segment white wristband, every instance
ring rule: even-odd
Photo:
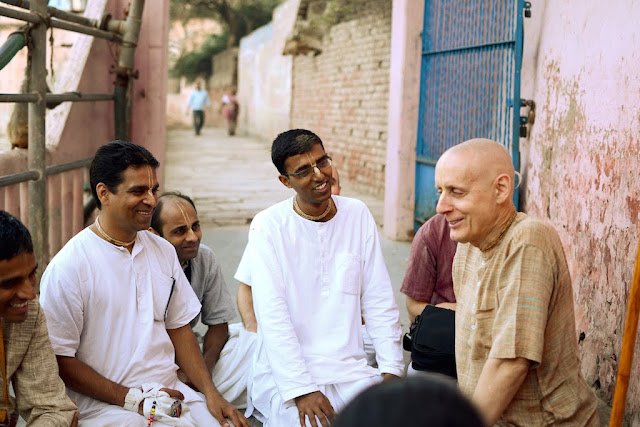
[[[139,405],[143,398],[142,394],[143,394],[142,390],[138,388],[130,388],[126,396],[125,395],[124,409],[128,410],[132,412],[138,413],[139,409]]]

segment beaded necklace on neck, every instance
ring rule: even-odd
[[[504,227],[500,233],[495,240],[490,243],[486,248],[481,249],[482,252],[487,252],[497,246],[498,244],[502,239],[507,230],[508,230],[514,221],[518,213],[516,209],[512,214],[506,223]]]
[[[115,239],[110,236],[104,231],[100,225],[99,221],[99,217],[96,217],[95,223],[96,227],[99,232],[108,242],[117,246],[127,247],[133,245],[135,242],[137,235],[137,233],[135,238],[129,242],[127,242]]]
[[[297,196],[294,199],[294,211],[299,215],[305,219],[313,221],[319,221],[327,217],[331,210],[333,202],[332,198],[329,199],[328,205],[326,209],[321,215],[315,216],[309,215],[303,212],[298,203]]]

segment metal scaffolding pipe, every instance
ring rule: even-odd
[[[68,93],[54,94],[48,93],[45,97],[45,102],[48,104],[52,104],[64,102],[86,102],[109,101],[113,101],[115,95],[108,93],[89,93],[67,92]],[[5,103],[9,102],[14,103],[20,103],[37,102],[39,98],[37,94],[29,93],[24,94],[0,94],[0,103]]]
[[[1,6],[0,7],[0,16],[4,16],[32,23],[40,23],[40,18],[36,15],[31,13],[18,10]]]
[[[77,169],[90,166],[93,159],[93,157],[83,159],[62,164],[46,167],[45,172],[46,176],[48,176],[57,174]]]
[[[99,24],[99,21],[87,18],[63,11],[58,9],[54,7],[48,7],[48,12],[50,16],[63,20],[87,26],[95,27],[97,28]],[[31,3],[27,0],[0,0],[0,2],[25,9],[29,9]]]
[[[30,60],[30,92],[37,94],[39,99],[28,106],[28,132],[29,137],[28,154],[28,167],[39,174],[39,178],[34,181],[29,181],[29,227],[32,235],[36,259],[39,266],[45,266],[48,255],[46,209],[46,193],[45,158],[46,154],[45,125],[46,68],[46,45],[47,41],[46,32],[47,28],[44,22],[34,25],[30,32],[29,52]],[[45,16],[47,12],[47,0],[31,0],[30,5],[30,11],[35,15]],[[39,280],[42,274],[38,274],[37,291],[39,288]]]
[[[3,187],[13,185],[32,180],[37,180],[40,176],[39,172],[33,171],[27,171],[2,177],[0,177],[0,188]]]
[[[57,28],[79,33],[90,35],[99,38],[108,40],[119,43],[123,43],[123,40],[121,36],[110,32],[101,30],[96,28],[84,26],[80,24],[69,22],[67,22],[55,19],[51,19],[50,24],[51,27]]]
[[[130,139],[131,121],[132,99],[131,95],[133,82],[132,77],[135,77],[134,66],[135,50],[137,46],[145,0],[132,0],[130,7],[129,13],[125,21],[117,20],[109,20],[105,21],[106,28],[113,32],[117,32],[123,35],[122,47],[119,58],[118,67],[116,71],[116,80],[114,90],[114,125],[115,135],[117,139]]]
[[[17,94],[0,94],[0,103],[19,103],[38,102],[38,95],[31,93],[21,93]]]
[[[93,157],[83,159],[57,165],[49,166],[45,168],[45,176],[48,176],[62,173],[86,167],[89,167],[93,159]],[[18,184],[20,183],[39,179],[40,175],[37,171],[28,171],[0,177],[0,187]]]
[[[109,93],[81,93],[69,92],[71,93],[51,94],[47,94],[45,98],[47,103],[72,102],[85,102],[108,101],[113,101],[113,94]]]
[[[18,32],[11,33],[8,37],[6,41],[0,48],[0,69],[1,71],[26,44],[26,38],[24,32]]]
[[[142,16],[145,0],[133,0],[131,3],[129,13],[125,21],[121,52],[119,59],[119,67],[132,71],[134,66],[135,49],[137,45],[142,20]]]
[[[51,27],[88,35],[107,40],[119,43],[123,42],[122,37],[118,34],[101,30],[91,26],[87,26],[72,22],[68,22],[57,19],[50,19],[48,23]],[[37,24],[41,22],[40,16],[48,16],[46,12],[40,15],[0,6],[0,15],[25,21],[33,24]]]

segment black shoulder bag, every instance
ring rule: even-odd
[[[427,305],[421,314],[416,317],[404,341],[403,346],[406,350],[411,352],[412,366],[415,370],[441,373],[457,379],[455,359],[455,311],[436,307],[432,305]]]

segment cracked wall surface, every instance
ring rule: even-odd
[[[548,218],[560,233],[568,260],[574,287],[577,334],[585,377],[603,400],[610,402],[613,397],[618,358],[620,352],[629,293],[639,238],[640,186],[638,175],[640,160],[640,80],[637,71],[640,67],[640,32],[631,17],[640,17],[640,6],[621,1],[606,3],[569,1],[564,3],[537,2],[532,10],[533,18],[525,23],[525,46],[522,91],[523,97],[536,100],[537,117],[528,140],[521,139],[523,183],[521,207],[531,215]],[[636,342],[634,363],[627,400],[627,422],[640,426],[640,342]]]

